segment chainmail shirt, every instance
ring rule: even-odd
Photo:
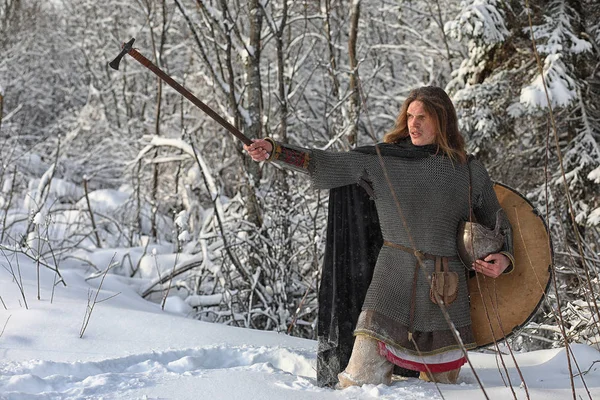
[[[339,153],[294,148],[307,156],[302,159],[315,188],[326,189],[357,183],[361,178],[369,180],[372,186],[383,239],[433,255],[453,257],[457,255],[457,231],[460,221],[469,220],[470,204],[477,221],[490,228],[495,227],[496,213],[500,210],[503,231],[510,233],[510,225],[496,197],[492,183],[486,170],[480,162],[474,159],[470,160],[471,180],[468,166],[452,160],[445,156],[432,154],[423,158],[406,158],[350,152]],[[403,337],[398,337],[398,330],[385,324],[398,324],[403,327],[409,327],[411,303],[416,259],[414,255],[393,247],[383,246],[379,254],[371,282],[362,309],[380,317],[359,320],[359,330],[399,347],[408,347],[404,329]],[[427,278],[434,270],[434,260],[424,260],[416,281],[413,328],[419,332],[451,331],[439,306],[430,300],[430,286]],[[459,281],[457,299],[446,307],[452,321],[459,332],[470,332],[471,319],[465,268],[459,260],[451,260],[449,264],[450,271],[458,273]],[[471,199],[469,199],[469,187],[470,181],[472,186]],[[426,350],[435,352],[437,347],[444,347],[440,345]]]

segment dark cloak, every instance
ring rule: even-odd
[[[358,183],[329,190],[329,200],[326,245],[318,298],[319,304],[318,321],[317,382],[319,386],[333,386],[338,382],[337,374],[343,371],[348,363],[354,342],[353,332],[358,320],[379,252],[383,243],[375,204],[371,197],[373,193],[369,182],[363,179]],[[410,139],[397,144],[377,144],[380,155],[410,158],[420,158],[429,156],[437,151],[437,146],[430,145],[417,147],[410,144]],[[418,372],[396,367],[394,373],[405,376],[418,376]],[[368,154],[378,154],[374,145],[353,150]]]

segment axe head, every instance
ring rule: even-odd
[[[110,67],[118,71],[120,62],[124,55],[128,53],[131,51],[135,38],[133,38],[128,42],[123,44],[122,49],[118,56],[112,61],[109,64]]]

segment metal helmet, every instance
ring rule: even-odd
[[[503,247],[505,240],[505,236],[501,230],[501,215],[499,210],[496,215],[496,223],[494,229],[490,229],[479,223],[466,221],[462,221],[459,225],[457,237],[457,245],[458,255],[462,262],[469,270],[473,269],[472,264],[478,259],[482,259],[490,254],[499,252]]]

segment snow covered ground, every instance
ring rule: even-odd
[[[463,368],[457,385],[435,385],[414,379],[398,380],[391,386],[366,386],[337,391],[315,386],[316,342],[274,333],[236,328],[187,319],[177,311],[180,304],[175,298],[167,302],[168,313],[157,305],[143,300],[138,294],[140,279],[131,280],[109,273],[104,281],[94,308],[83,338],[79,338],[88,304],[88,296],[95,296],[102,277],[86,281],[79,269],[61,271],[68,286],[58,285],[52,294],[53,272],[42,266],[40,270],[40,301],[38,298],[36,265],[23,257],[15,258],[4,252],[0,259],[0,399],[287,399],[467,399],[494,399],[527,398],[526,387],[531,399],[555,400],[573,398],[565,349],[539,351],[515,355],[525,381],[524,385],[509,356],[503,358],[509,369],[514,394],[506,385],[494,355],[471,353],[470,357],[485,388],[485,395],[469,367]],[[585,388],[580,377],[574,379],[577,399],[600,399],[600,352],[585,345],[572,345],[572,350],[581,371],[585,371]],[[578,373],[573,362],[574,375]],[[23,287],[24,297],[18,287]]]

